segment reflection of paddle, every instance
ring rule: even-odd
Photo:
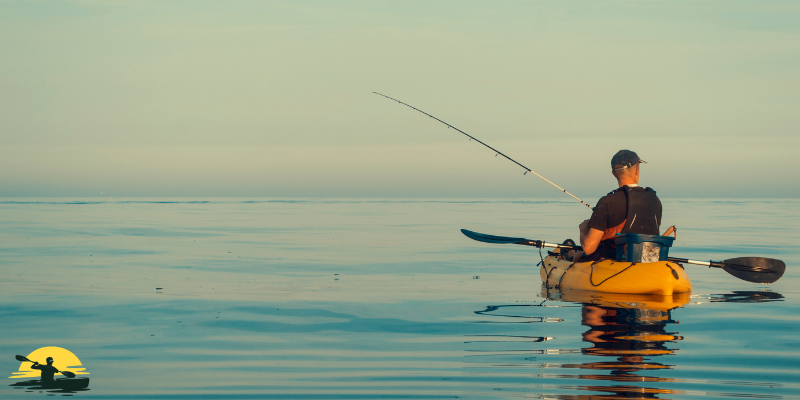
[[[785,264],[782,260],[758,257],[740,257],[719,262],[711,261],[697,261],[670,257],[667,261],[700,265],[722,269],[734,276],[743,280],[756,283],[772,283],[780,279],[785,270]],[[474,240],[488,243],[503,244],[515,244],[532,246],[540,248],[545,247],[581,250],[580,246],[547,243],[539,240],[488,235],[462,229],[461,233]]]
[[[69,371],[60,371],[56,371],[61,373],[68,378],[74,378],[75,374]],[[21,355],[16,355],[16,359],[19,361],[24,362],[34,362]]]

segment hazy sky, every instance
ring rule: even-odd
[[[189,196],[566,197],[557,190],[433,120],[370,92],[378,91],[423,109],[492,145],[591,203],[615,187],[608,161],[617,150],[629,147],[650,163],[642,167],[642,184],[654,187],[662,197],[800,197],[800,22],[800,3],[796,1],[304,1],[47,1],[0,1],[0,196]]]

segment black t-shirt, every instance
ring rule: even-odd
[[[627,198],[623,190],[616,190],[600,199],[594,209],[588,223],[588,227],[605,232],[606,229],[615,227],[625,222],[627,215]],[[660,201],[657,206],[657,220],[660,221],[662,212]]]
[[[588,227],[601,231],[604,231],[609,228],[615,227],[621,224],[625,221],[627,212],[627,199],[623,190],[618,190],[603,197],[599,200],[593,211],[592,215],[589,220]]]

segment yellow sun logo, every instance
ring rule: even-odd
[[[88,375],[88,372],[83,372],[87,368],[75,368],[82,366],[81,361],[73,353],[66,349],[52,346],[48,346],[37,349],[28,355],[27,359],[31,361],[36,361],[42,364],[46,364],[46,360],[49,356],[53,358],[53,366],[60,371],[66,371],[71,372],[77,375]],[[32,363],[26,361],[21,363],[18,372],[14,372],[9,378],[38,378],[42,371],[31,368]],[[55,375],[62,375],[60,372]]]

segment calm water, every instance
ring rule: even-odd
[[[45,346],[65,347],[79,357],[91,380],[89,391],[65,393],[11,387],[0,385],[0,399],[71,395],[77,398],[163,399],[338,398],[650,398],[667,399],[747,397],[800,400],[800,275],[799,271],[800,200],[665,200],[665,225],[677,225],[680,233],[670,255],[705,260],[749,255],[784,259],[788,273],[774,285],[760,285],[741,281],[719,270],[687,265],[695,290],[679,309],[645,310],[614,307],[613,299],[578,299],[541,292],[536,248],[478,243],[461,236],[459,229],[553,241],[575,236],[577,223],[588,217],[588,210],[571,201],[326,200],[162,199],[0,199],[0,367],[8,377],[21,366],[14,358]]]

